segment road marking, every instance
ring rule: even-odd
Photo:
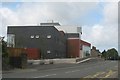
[[[113,74],[116,73],[111,70],[109,70],[108,74],[104,77],[107,78]]]
[[[93,76],[92,78],[96,78],[96,77],[105,73],[106,72],[98,72],[94,75]]]
[[[51,76],[58,75],[56,74],[51,74],[49,75],[39,76],[33,78],[41,78]]]
[[[71,72],[77,72],[81,70],[75,70]]]
[[[87,76],[83,78],[91,78],[91,75],[87,75],[89,76]]]
[[[101,72],[97,72],[94,76],[93,74],[93,78],[98,76]]]
[[[79,70],[75,70],[73,71],[68,71],[64,73],[71,73],[81,71]]]
[[[94,75],[89,75],[83,78],[95,78],[100,75],[104,74],[106,72],[98,72]]]
[[[69,72],[64,72],[67,73],[72,73],[72,71],[67,71]]]

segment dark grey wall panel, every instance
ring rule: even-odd
[[[66,37],[61,35],[59,31],[53,26],[8,26],[8,34],[15,34],[15,47],[20,48],[39,48],[41,51],[43,58],[61,58],[66,57]],[[36,39],[36,38],[31,38],[32,34],[35,37],[37,35],[39,35],[39,38]],[[47,51],[48,49],[49,50],[52,52],[48,54]],[[47,38],[48,35],[51,35],[51,38]]]

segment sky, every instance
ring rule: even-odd
[[[78,25],[82,27],[82,39],[92,44],[92,46],[96,46],[96,47],[102,51],[105,49],[115,48],[118,49],[118,2],[114,0],[113,2],[106,0],[106,2],[102,0],[86,1],[80,0],[82,1],[77,1],[71,2],[73,1],[66,2],[68,1],[58,2],[45,2],[31,1],[33,0],[28,1],[20,0],[21,1],[15,0],[10,1],[12,2],[5,0],[0,3],[0,25],[0,36],[7,36],[7,26],[10,25],[37,25],[42,22],[46,22],[48,20],[53,20],[62,24],[60,25]]]

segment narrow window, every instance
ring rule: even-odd
[[[51,35],[47,35],[48,40],[50,37],[51,39]]]
[[[15,47],[15,35],[13,34],[8,34],[7,37],[7,47]]]
[[[47,52],[48,54],[52,52],[50,51],[49,49]]]
[[[39,35],[36,35],[36,38],[39,38]]]
[[[31,35],[30,38],[34,38],[34,35]]]

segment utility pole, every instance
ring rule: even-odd
[[[5,37],[0,37],[0,64],[2,64],[2,42],[4,38]],[[1,74],[3,73],[0,71],[0,78],[2,78]],[[0,70],[2,70],[2,65],[0,65]]]

